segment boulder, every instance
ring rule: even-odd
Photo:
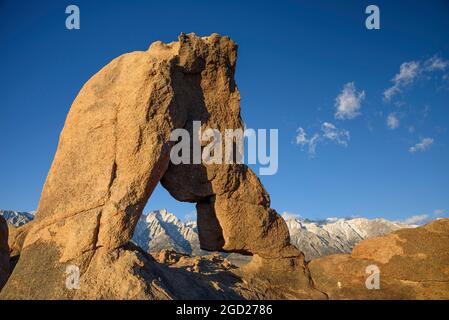
[[[439,219],[421,227],[398,230],[388,235],[365,240],[356,245],[351,254],[337,254],[313,260],[308,265],[316,288],[326,293],[330,299],[449,299],[449,219]],[[378,289],[374,286],[373,272],[378,274],[380,281]]]
[[[243,164],[174,164],[170,162],[170,152],[174,143],[169,139],[174,129],[186,129],[195,137],[193,121],[201,121],[202,129],[210,128],[219,130],[224,135],[225,129],[243,129],[243,123],[240,115],[239,94],[234,78],[238,47],[231,39],[214,34],[208,37],[181,34],[178,41],[169,44],[154,42],[148,50],[128,53],[116,58],[97,73],[84,85],[70,108],[52,165],[48,174],[33,224],[18,239],[16,248],[20,253],[20,258],[8,282],[1,293],[0,298],[18,299],[147,298],[162,298],[170,296],[158,285],[148,287],[157,277],[149,267],[157,264],[129,244],[136,224],[152,192],[159,181],[178,201],[197,202],[199,238],[202,249],[254,254],[264,261],[270,259],[287,260],[288,265],[294,262],[301,271],[305,268],[303,256],[290,242],[288,230],[284,221],[270,206],[269,196],[253,171]],[[66,281],[72,270],[79,270],[79,289],[67,288]],[[315,292],[304,277],[304,293]]]

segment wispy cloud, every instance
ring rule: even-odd
[[[300,145],[304,151],[305,148],[307,148],[309,154],[313,156],[316,152],[316,148],[318,143],[329,141],[346,147],[349,143],[350,137],[349,131],[343,129],[339,129],[333,124],[328,122],[324,122],[321,126],[319,133],[315,133],[309,138],[304,128],[300,127],[297,130],[296,140],[296,144]]]
[[[403,90],[406,87],[411,84],[415,80],[419,73],[420,64],[416,61],[412,61],[408,62],[405,62],[401,64],[399,73],[394,76],[393,80],[393,85],[389,88],[384,91],[384,98],[387,100],[391,100],[392,97]]]
[[[422,138],[420,142],[416,143],[415,145],[410,147],[409,150],[410,153],[415,153],[419,151],[424,152],[422,151],[426,151],[434,142],[434,139],[430,138]]]
[[[323,138],[328,140],[333,141],[340,145],[347,146],[350,138],[349,131],[343,129],[339,129],[334,125],[333,124],[328,122],[324,122],[322,125],[321,129]]]
[[[430,72],[435,71],[444,71],[449,65],[449,61],[445,60],[444,61],[441,57],[434,55],[436,56],[434,56],[426,61],[424,67],[425,65],[425,70]]]
[[[390,101],[395,95],[401,92],[405,89],[411,85],[417,80],[420,75],[425,74],[429,74],[434,72],[446,70],[449,66],[449,61],[443,59],[436,55],[424,61],[411,61],[402,63],[400,67],[399,73],[396,74],[391,81],[393,82],[392,86],[386,89],[383,94],[386,101]]]
[[[423,215],[416,215],[409,217],[402,221],[402,223],[411,225],[422,224],[428,221],[429,219],[429,215],[425,214],[421,214]]]
[[[399,127],[399,120],[395,114],[394,113],[390,113],[387,118],[387,125],[389,129],[393,130]]]
[[[342,91],[336,98],[335,104],[336,108],[335,118],[343,120],[348,119],[352,119],[360,115],[361,103],[365,96],[365,91],[357,92],[354,82],[349,83],[345,84]]]
[[[297,129],[296,144],[303,145],[307,145],[309,142],[309,138],[308,140],[307,135],[305,131],[302,127],[300,127]]]
[[[441,216],[445,214],[445,210],[443,209],[435,209],[433,212],[434,215],[437,216]]]

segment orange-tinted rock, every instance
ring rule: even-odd
[[[148,51],[128,53],[116,58],[96,74],[84,85],[71,107],[61,134],[57,151],[47,177],[34,221],[16,242],[20,257],[11,277],[1,293],[0,298],[38,298],[42,299],[65,298],[156,298],[165,296],[157,287],[153,293],[136,269],[147,265],[135,249],[127,248],[136,224],[151,194],[159,181],[180,201],[197,202],[199,235],[201,247],[207,250],[220,250],[259,255],[264,258],[284,258],[304,264],[300,251],[290,245],[287,226],[283,220],[270,206],[269,197],[256,175],[247,166],[236,164],[210,165],[199,164],[185,165],[171,165],[169,157],[173,143],[169,138],[173,129],[184,128],[192,132],[194,120],[202,121],[202,127],[221,130],[243,128],[243,123],[240,117],[239,93],[234,80],[237,46],[231,39],[214,34],[201,38],[193,34],[182,34],[177,42],[166,44],[159,42],[152,44]],[[70,290],[65,286],[67,275],[65,271],[75,265],[80,271],[80,290]],[[131,284],[134,288],[132,292],[127,289]]]
[[[331,299],[449,299],[449,219],[440,219],[422,227],[400,230],[385,236],[365,240],[356,245],[351,255],[334,255],[312,260],[308,266],[317,289],[326,292]],[[380,272],[380,289],[367,289],[365,283],[369,275],[365,269],[371,265],[377,266]]]

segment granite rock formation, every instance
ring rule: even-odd
[[[81,298],[160,298],[159,291],[149,286],[148,278],[155,273],[145,267],[153,264],[129,243],[140,215],[159,180],[176,200],[197,203],[199,237],[202,249],[255,254],[271,264],[275,261],[294,260],[305,285],[309,283],[303,256],[290,242],[288,230],[284,221],[270,206],[270,199],[256,175],[243,164],[183,164],[175,165],[170,162],[170,152],[174,142],[169,140],[173,129],[184,128],[195,138],[193,121],[200,121],[203,129],[210,128],[217,129],[224,135],[224,129],[243,129],[239,102],[240,96],[234,80],[237,46],[231,39],[215,34],[202,38],[192,34],[180,34],[179,41],[168,44],[155,41],[146,52],[132,52],[116,58],[90,79],[83,87],[71,107],[59,140],[58,148],[44,186],[35,218],[23,235],[17,250],[20,258],[9,280],[0,294],[0,298],[76,299]],[[65,285],[67,266],[79,268],[81,290],[68,290]],[[315,289],[304,287],[305,296]]]

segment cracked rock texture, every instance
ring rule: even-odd
[[[342,254],[333,255],[313,260],[309,264],[309,268],[316,287],[325,292],[332,299],[449,299],[449,219],[440,219],[421,227],[410,229],[402,229],[385,236],[365,240],[356,245],[350,255]],[[365,282],[368,276],[365,269],[372,264],[378,267],[380,272],[380,289],[366,289]]]
[[[41,299],[66,298],[164,298],[158,286],[150,287],[145,279],[154,275],[147,267],[154,264],[129,244],[136,224],[148,199],[159,181],[179,201],[197,202],[199,238],[202,249],[255,254],[268,261],[283,260],[294,261],[300,270],[305,269],[303,256],[290,242],[288,230],[284,221],[270,206],[270,199],[256,175],[246,165],[232,164],[215,165],[193,164],[172,165],[170,161],[170,152],[173,145],[169,138],[173,129],[186,128],[195,137],[193,121],[201,121],[202,129],[211,128],[219,130],[224,137],[224,129],[244,129],[240,113],[240,96],[234,80],[237,52],[237,45],[229,38],[214,34],[208,37],[180,34],[179,41],[168,44],[155,41],[146,52],[132,52],[116,58],[96,74],[84,85],[72,105],[60,137],[58,148],[44,186],[35,218],[25,231],[14,235],[13,248],[20,257],[9,280],[0,294],[0,298],[37,298]],[[66,290],[66,268],[72,265],[80,268],[80,290]],[[306,274],[301,271],[302,283],[307,283]],[[305,287],[303,292],[314,292],[313,288]]]

